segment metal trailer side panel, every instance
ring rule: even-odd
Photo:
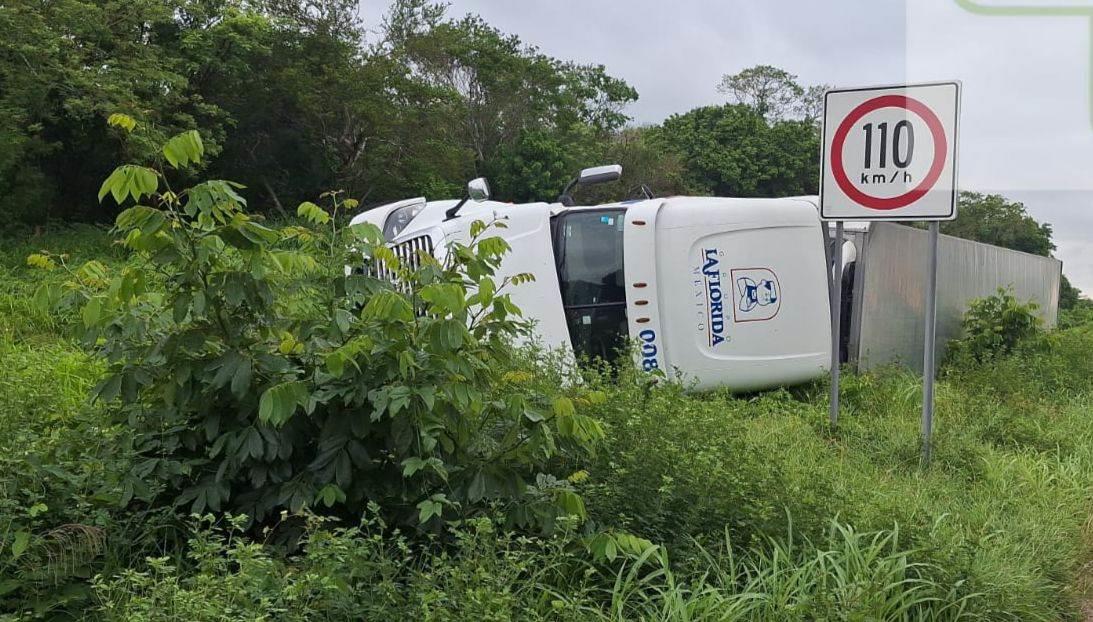
[[[856,269],[862,273],[855,280],[856,311],[854,343],[860,369],[864,370],[891,363],[901,363],[918,372],[922,372],[925,304],[927,231],[895,223],[873,222],[870,227]],[[1039,306],[1038,312],[1046,327],[1053,327],[1056,323],[1061,272],[1061,261],[942,234],[939,241],[939,271],[937,293],[937,356],[940,361],[949,340],[960,336],[962,317],[971,300],[993,294],[1000,287],[1011,287],[1019,301],[1034,300]]]

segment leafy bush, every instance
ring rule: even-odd
[[[498,531],[499,525],[488,519],[471,519],[462,528],[446,531],[457,545],[450,552],[394,534],[373,513],[359,527],[330,529],[312,516],[302,541],[304,553],[287,559],[278,548],[249,539],[239,530],[243,518],[218,523],[209,515],[191,541],[186,559],[151,558],[143,569],[132,569],[112,578],[98,577],[95,585],[105,620],[175,621],[252,620],[267,617],[285,621],[304,620],[416,619],[463,620],[559,619],[553,596],[543,587],[564,585],[573,576],[577,585],[588,578],[570,570],[589,567],[580,557],[567,550],[565,538],[529,539]]]
[[[357,516],[367,501],[377,502],[391,521],[436,528],[441,520],[471,517],[491,503],[504,506],[514,524],[549,529],[558,516],[584,514],[581,500],[568,481],[552,477],[549,467],[554,460],[582,452],[603,435],[598,422],[577,412],[573,401],[556,387],[552,392],[520,390],[531,374],[515,367],[510,340],[526,328],[505,290],[532,278],[523,274],[496,280],[495,271],[508,246],[501,238],[486,235],[504,222],[474,225],[469,240],[449,244],[444,264],[423,253],[412,262],[400,261],[373,226],[339,227],[338,215],[356,202],[328,192],[329,209],[307,202],[298,209],[306,224],[271,229],[247,215],[238,184],[215,180],[172,191],[167,179],[203,156],[200,135],[189,131],[165,143],[159,168],[123,164],[105,181],[99,195],[136,203],[118,215],[116,229],[135,262],[114,271],[94,260],[70,269],[67,283],[48,282],[38,297],[80,311],[84,340],[107,365],[96,394],[132,432],[132,450],[140,457],[125,482],[122,498],[189,507],[192,512],[232,511],[263,521],[281,511],[323,506],[347,516]],[[44,269],[62,269],[50,254],[35,254],[27,261]],[[342,268],[355,265],[381,267],[394,281]]]
[[[1035,312],[1039,306],[1034,302],[1019,303],[1010,290],[1000,288],[995,295],[973,300],[964,315],[961,338],[949,343],[950,360],[969,359],[980,362],[1010,354],[1018,344],[1040,334],[1041,321]]]

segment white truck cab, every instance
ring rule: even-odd
[[[442,257],[449,242],[469,240],[471,222],[504,220],[508,227],[495,230],[513,249],[502,262],[499,277],[530,271],[537,279],[509,290],[514,302],[535,325],[535,336],[545,345],[581,356],[613,360],[631,343],[637,343],[637,364],[647,370],[658,369],[696,389],[723,386],[738,392],[803,382],[824,375],[830,362],[830,316],[825,254],[825,237],[814,202],[808,198],[766,199],[695,197],[654,198],[591,206],[571,206],[565,192],[560,203],[509,204],[491,201],[472,187],[473,201],[411,199],[375,208],[357,216],[352,223],[369,222],[381,228],[398,256],[411,262],[419,251]]]

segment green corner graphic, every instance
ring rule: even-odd
[[[1026,5],[1010,5],[1000,6],[991,4],[989,0],[955,0],[956,4],[969,12],[980,15],[993,16],[1057,17],[1071,17],[1076,16],[1088,18],[1090,26],[1090,44],[1089,62],[1087,66],[1088,102],[1090,113],[1090,123],[1093,128],[1093,1],[1088,7],[1074,6],[1039,6],[1034,4]],[[1035,4],[1035,0],[1030,1]]]

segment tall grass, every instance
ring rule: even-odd
[[[1091,558],[1090,522],[1093,500],[1093,329],[1065,330],[991,365],[948,371],[938,388],[934,460],[928,469],[920,466],[920,379],[897,369],[846,376],[843,394],[845,410],[836,431],[827,424],[826,387],[820,385],[743,397],[717,392],[695,395],[671,386],[648,389],[639,378],[588,379],[610,395],[602,409],[609,439],[590,471],[587,506],[600,523],[620,525],[654,541],[665,543],[680,563],[695,555],[694,539],[704,546],[720,538],[726,526],[739,553],[765,549],[770,537],[787,532],[791,515],[795,532],[814,541],[822,538],[832,517],[861,532],[898,530],[923,578],[954,588],[953,602],[965,598],[967,612],[983,619],[1057,619],[1075,616],[1079,605],[1073,586],[1082,582],[1083,564]]]
[[[833,522],[824,543],[795,542],[791,534],[785,539],[776,539],[742,559],[736,556],[728,542],[716,554],[698,545],[699,569],[684,573],[672,569],[665,549],[654,549],[620,573],[612,587],[608,616],[609,620],[741,621],[837,619],[883,620],[955,620],[965,617],[968,603],[978,597],[972,593],[957,597],[952,586],[947,586],[925,577],[926,565],[910,561],[911,552],[900,548],[898,531],[861,533],[848,526]]]

